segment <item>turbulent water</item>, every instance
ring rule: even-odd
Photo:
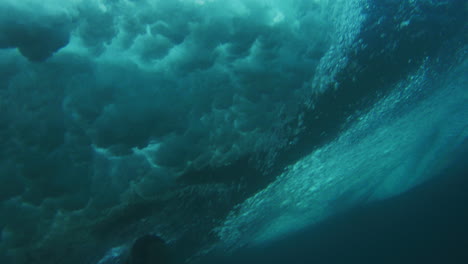
[[[152,263],[162,257],[154,252],[139,263],[139,245],[149,252],[160,244],[176,263],[208,263],[214,256],[222,258],[213,262],[248,263],[235,256],[268,248],[268,255],[275,255],[292,236],[306,232],[313,238],[326,220],[341,215],[346,223],[347,212],[366,205],[378,206],[387,199],[413,191],[434,179],[448,178],[454,165],[460,175],[466,161],[468,130],[468,6],[465,0],[422,0],[404,1],[382,0],[272,0],[1,0],[0,5],[0,263],[50,263],[123,264]],[[297,259],[293,263],[308,263],[313,260]],[[256,263],[274,262],[260,258]],[[331,263],[316,258],[316,263]]]

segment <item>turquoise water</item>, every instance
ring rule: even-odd
[[[339,244],[332,237],[350,234],[346,226],[336,226],[343,232],[329,233],[329,226],[359,217],[360,208],[371,208],[364,215],[387,213],[396,217],[404,214],[385,203],[413,204],[404,210],[419,211],[425,195],[405,199],[420,188],[464,174],[468,122],[467,63],[467,8],[464,1],[281,0],[125,0],[23,1],[3,0],[0,7],[0,260],[4,263],[141,263],[150,263],[168,254],[177,263],[203,263],[215,256],[223,262],[270,262],[260,256],[263,248],[268,256],[284,253],[293,263],[326,262],[320,253],[315,259],[307,257],[306,251],[326,252],[315,234],[326,237],[325,242],[345,253],[373,238]],[[316,246],[298,254],[284,243]],[[375,231],[385,237],[395,233],[390,227]],[[457,210],[464,210],[454,199],[450,201]],[[299,234],[310,234],[310,240]]]

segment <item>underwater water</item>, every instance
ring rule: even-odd
[[[461,246],[467,242],[467,220],[468,56],[468,4],[462,0],[288,0],[41,0],[1,0],[0,5],[0,263],[140,264],[159,263],[438,263],[462,263],[468,257]]]
[[[466,204],[468,200],[468,195],[466,191],[468,184],[466,165],[466,158],[460,158],[453,163],[436,178],[418,186],[409,191],[386,200],[359,206],[333,216],[315,225],[294,233],[274,242],[237,252],[229,256],[216,256],[204,259],[201,263],[211,264],[218,263],[328,263],[332,264],[339,263],[465,263],[468,259],[468,253],[465,248],[468,243],[468,212]]]

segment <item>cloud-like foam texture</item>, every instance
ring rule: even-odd
[[[273,179],[260,174],[278,170],[307,151],[320,133],[320,139],[333,137],[322,126],[339,127],[353,110],[361,107],[358,100],[406,74],[406,68],[394,72],[397,66],[432,60],[427,48],[419,49],[420,60],[413,60],[412,54],[399,54],[418,50],[413,44],[425,42],[445,30],[426,34],[432,18],[419,15],[436,1],[410,2],[353,0],[92,0],[1,0],[0,5],[0,217],[0,261],[8,255],[14,263],[94,263],[98,257],[82,253],[104,254],[103,248],[129,242],[142,232],[160,232],[172,242],[186,234],[191,243],[198,233],[210,234],[210,228],[236,204],[261,187],[252,185]],[[322,158],[313,161],[314,170],[308,170],[307,166],[296,166],[300,171],[316,172],[324,177],[331,174],[320,171],[328,168],[340,175],[340,161],[345,153],[351,167],[356,165],[356,175],[366,170],[370,178],[376,176],[362,164],[372,164],[358,133],[343,139],[342,148],[316,155]],[[267,206],[259,199],[239,215],[239,221],[262,212],[282,213],[284,201],[270,200],[273,207]],[[439,16],[446,8],[459,9],[463,2],[447,0],[432,11],[443,29],[455,28],[453,21]],[[296,184],[306,191],[283,196],[300,200],[311,190],[312,181],[307,177]],[[398,56],[390,68],[369,70],[394,55]],[[355,149],[362,149],[362,163],[356,163]],[[377,116],[373,125],[393,124]],[[359,113],[363,131],[369,119]],[[395,77],[381,79],[380,71]],[[358,95],[345,100],[334,96],[351,95]],[[290,192],[291,186],[274,185]],[[382,7],[384,15],[371,11]],[[306,147],[298,146],[307,137]],[[296,146],[302,153],[291,153]],[[201,243],[211,240],[206,234]],[[285,159],[276,163],[278,154]],[[385,8],[390,2],[395,10]],[[271,193],[282,194],[271,187]],[[227,238],[237,233],[228,231]],[[269,217],[265,214],[254,221]]]
[[[289,143],[300,127],[300,112],[315,91],[311,84],[322,58],[334,42],[335,22],[331,12],[341,6],[319,1],[240,0],[222,1],[180,0],[176,1],[78,0],[65,2],[56,0],[40,1],[36,0],[20,1],[7,0],[0,3],[0,168],[0,186],[9,186],[0,190],[0,214],[6,214],[13,204],[21,205],[18,209],[29,213],[17,213],[18,223],[27,223],[32,218],[42,219],[31,233],[43,238],[50,229],[50,225],[69,216],[65,212],[80,212],[85,215],[100,209],[108,209],[126,202],[134,192],[143,197],[154,197],[173,184],[182,173],[228,165],[244,157],[254,157],[270,152],[270,157]],[[0,248],[16,243],[25,249],[33,245],[22,237],[21,224],[0,220],[1,235]]]
[[[75,183],[73,171],[83,171],[81,184],[90,184],[95,167],[91,153],[101,149],[110,158],[125,158],[139,151],[150,164],[172,170],[179,173],[189,170],[221,166],[233,162],[240,157],[277,148],[285,145],[294,132],[287,126],[296,120],[305,95],[313,93],[309,83],[320,60],[330,45],[332,24],[327,15],[331,8],[316,1],[299,1],[293,5],[278,1],[70,1],[65,4],[60,1],[8,1],[0,3],[0,38],[2,75],[2,118],[8,126],[1,130],[7,140],[3,143],[2,154],[8,156],[8,164],[21,164],[24,169],[12,171],[19,175],[14,189],[5,198],[23,193],[27,200],[40,204],[44,199],[74,193],[67,185]],[[35,65],[24,61],[11,48],[17,48],[22,55],[32,61],[48,61]],[[59,158],[65,166],[55,166],[53,160]],[[47,186],[49,182],[57,183],[57,187]]]
[[[276,130],[295,119],[300,107],[301,98],[312,90],[308,84],[321,57],[326,52],[330,40],[324,7],[309,1],[300,1],[300,5],[291,6],[278,1],[230,1],[226,3],[219,1],[133,2],[121,1],[108,6],[106,10],[93,8],[79,25],[70,48],[63,51],[73,51],[78,42],[86,46],[85,54],[99,55],[92,74],[99,77],[86,86],[72,87],[67,98],[67,107],[97,147],[109,149],[112,153],[119,155],[131,153],[133,148],[143,148],[158,143],[159,149],[153,156],[153,161],[160,165],[173,167],[183,170],[189,167],[220,166],[252,151],[259,151],[281,143]],[[100,99],[82,100],[87,96],[97,94]],[[185,146],[179,142],[192,142],[199,147]],[[101,27],[90,27],[91,21],[98,21]],[[259,143],[257,137],[263,137],[265,142]],[[100,93],[109,98],[101,100]],[[218,156],[231,157],[219,160]]]
[[[72,6],[68,3],[63,5],[56,1],[38,1],[34,0],[18,1],[7,0],[0,3],[0,48],[18,48],[21,54],[32,61],[42,61],[50,57],[54,53],[68,44],[71,30],[73,28],[72,15],[67,7]]]

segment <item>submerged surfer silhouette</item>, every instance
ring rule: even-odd
[[[153,235],[148,234],[141,237],[136,240],[131,248],[129,256],[125,264],[174,264],[169,247],[166,244],[159,236]]]

